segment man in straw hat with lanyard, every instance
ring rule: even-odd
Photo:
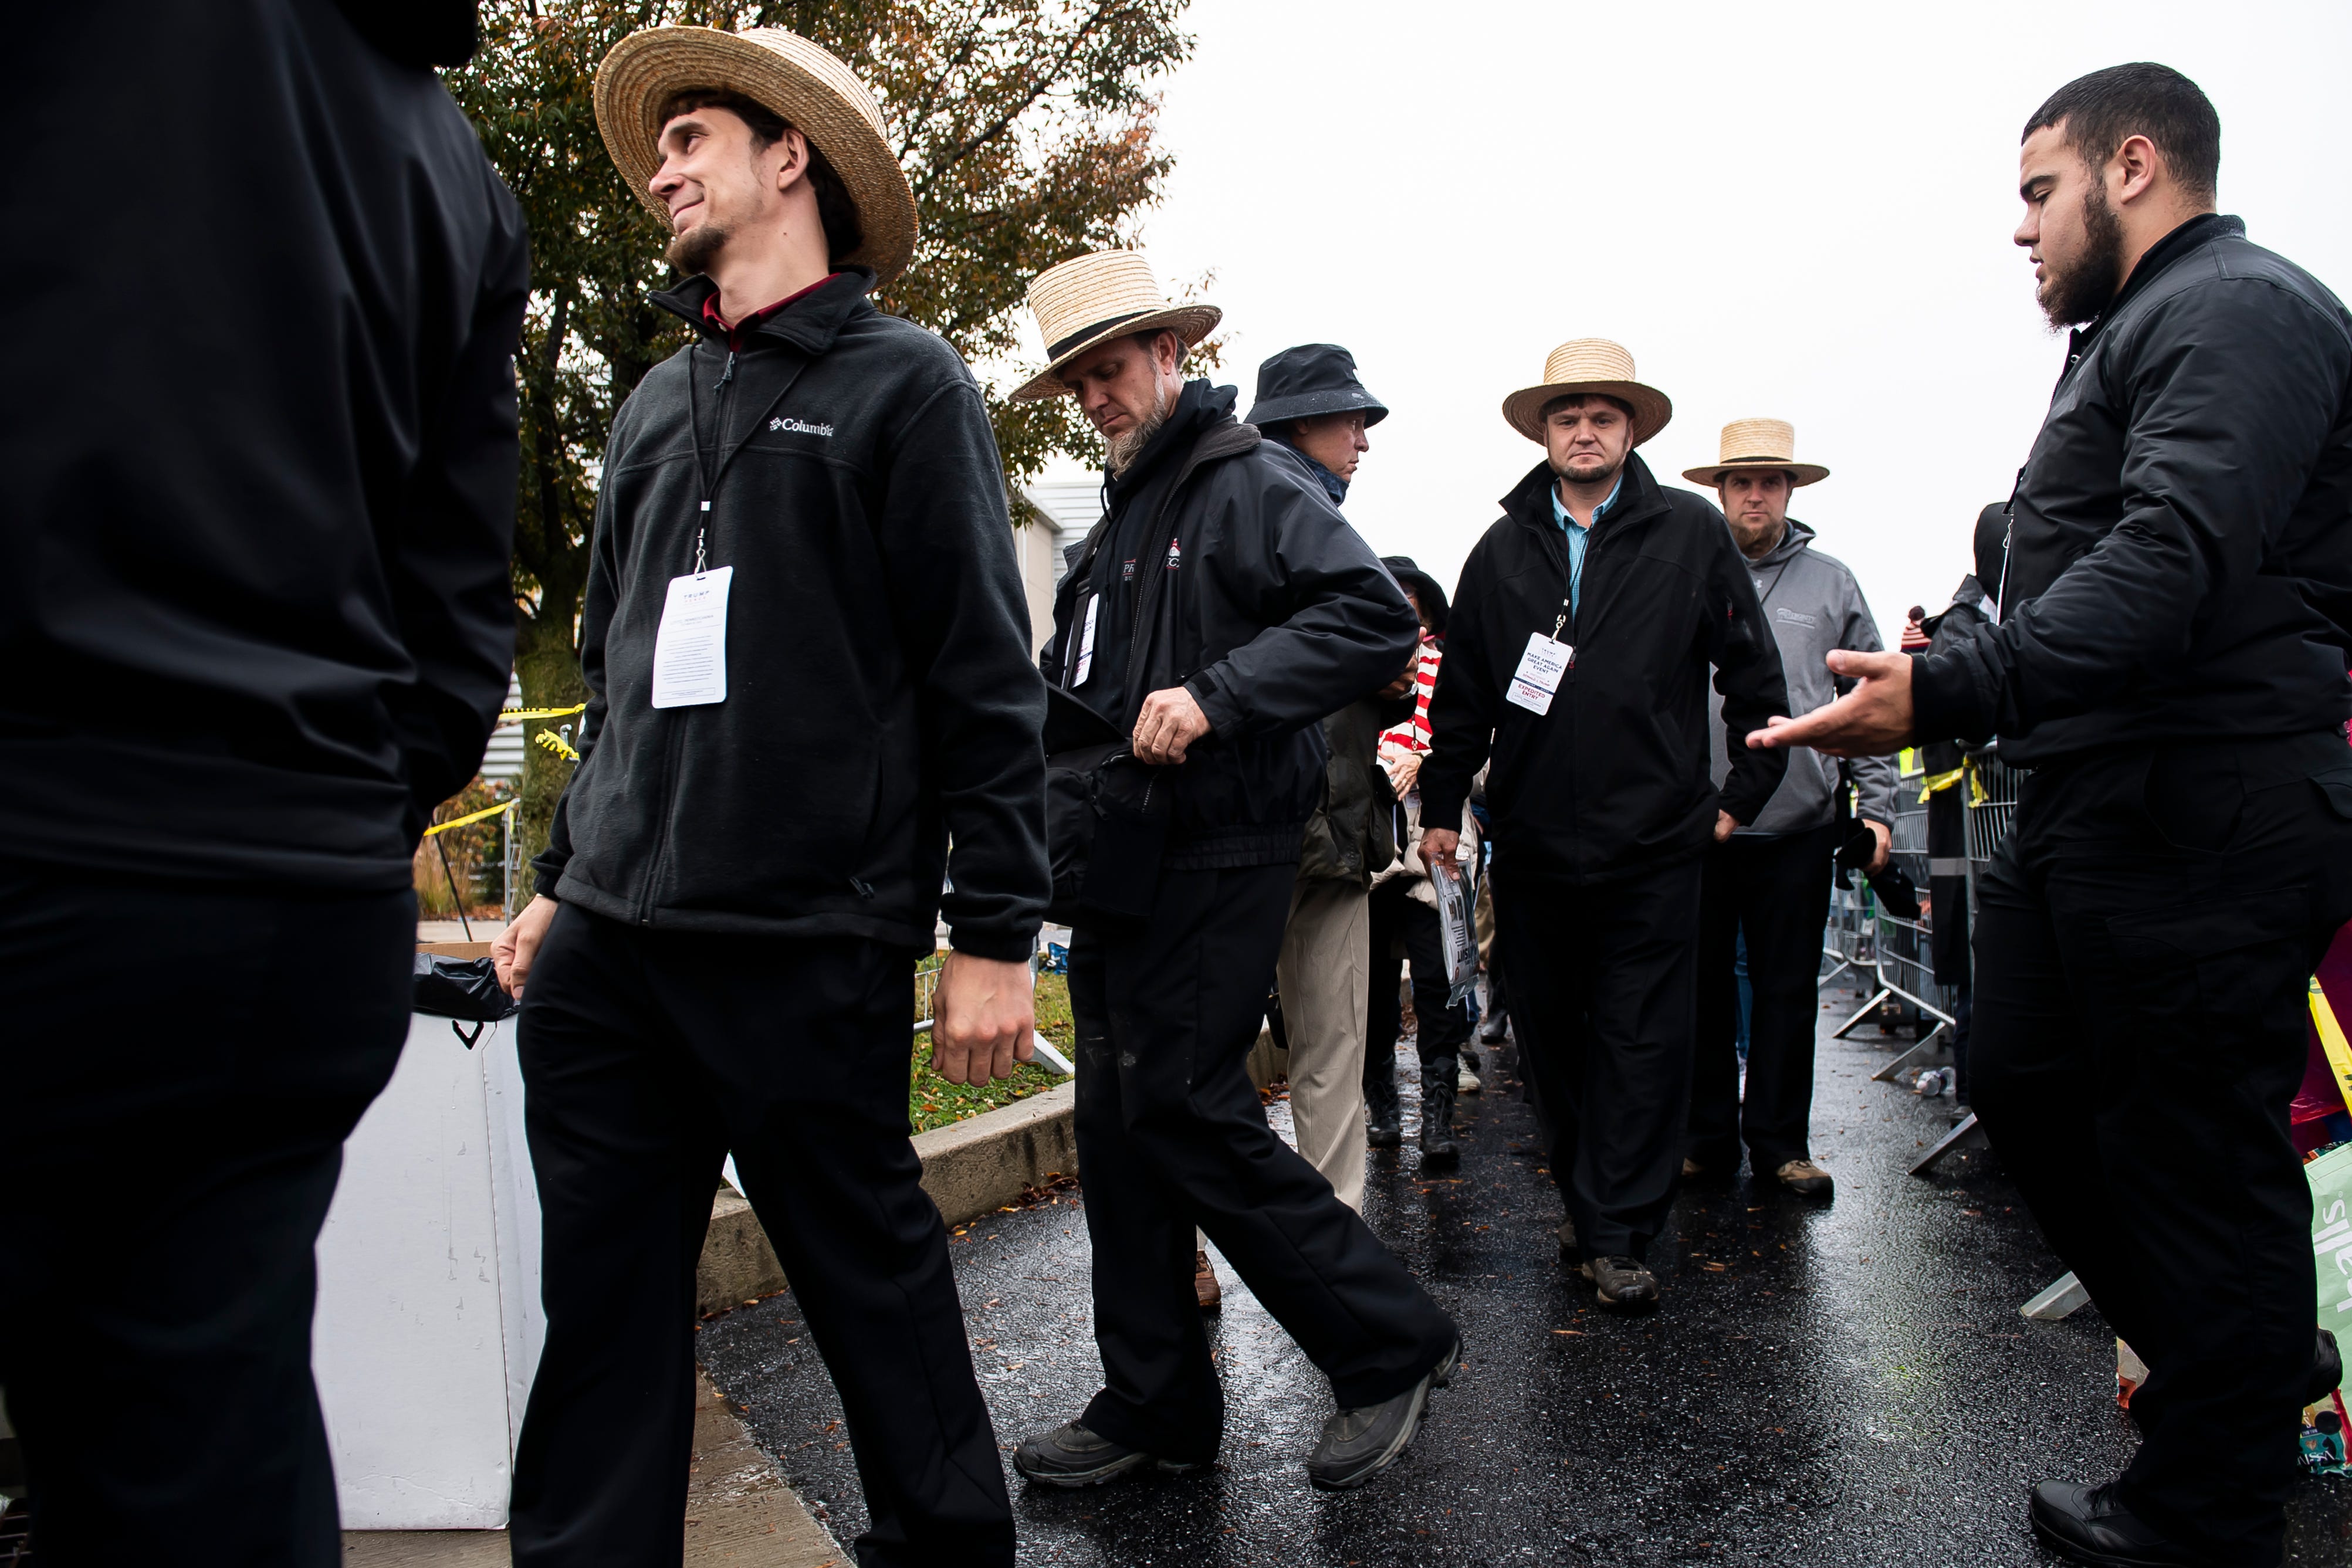
[[[1079,1045],[1076,1122],[1105,1387],[1076,1419],[1021,1444],[1014,1466],[1040,1484],[1079,1487],[1149,1469],[1191,1469],[1213,1462],[1223,1429],[1223,1396],[1192,1285],[1197,1225],[1331,1383],[1339,1407],[1307,1465],[1311,1481],[1328,1489],[1358,1486],[1400,1455],[1459,1354],[1456,1328],[1314,1167],[1275,1136],[1243,1066],[1261,1019],[1297,879],[1302,831],[1320,793],[1326,758],[1318,722],[1391,681],[1414,653],[1418,625],[1400,590],[1302,463],[1233,416],[1237,392],[1181,376],[1182,357],[1219,319],[1214,308],[1167,302],[1140,254],[1118,250],[1080,257],[1043,273],[1028,292],[1051,361],[1016,397],[1074,395],[1108,447],[1104,517],[1079,548],[1055,597],[1055,633],[1041,658],[1046,677],[1128,736],[1165,810],[1157,830],[1128,832],[1121,904],[1139,916],[1088,918],[1072,940],[1069,982]]]
[[[2297,1411],[2336,1387],[2338,1351],[2315,1333],[2312,1189],[2288,1134],[2288,1110],[2304,1075],[2310,975],[2352,909],[2352,763],[2345,745],[2352,627],[2352,316],[2326,287],[2214,209],[2221,131],[2211,102],[2177,70],[2141,61],[2071,81],[2029,117],[2021,141],[2018,246],[2028,248],[2049,322],[2078,329],[2011,502],[1995,621],[1927,653],[1830,654],[1856,689],[1823,709],[1772,726],[1755,744],[1883,756],[1916,738],[1998,737],[2002,759],[2025,768],[2011,831],[1977,883],[1972,1104],[2050,1242],[2151,1373],[2129,1405],[2144,1443],[2115,1480],[2036,1484],[2029,1520],[2043,1542],[2082,1563],[2268,1567],[2284,1553],[2284,1504],[2297,1483]]]
[[[692,1430],[694,1270],[722,1159],[730,1151],[840,1393],[871,1522],[856,1545],[861,1564],[1010,1564],[1014,1539],[997,1446],[974,1380],[940,1213],[923,1189],[906,1121],[910,974],[942,908],[954,937],[935,999],[934,1064],[952,1082],[1007,1074],[1032,1040],[1029,959],[1049,885],[1043,849],[1042,705],[994,445],[978,384],[950,347],[867,301],[909,258],[917,216],[872,97],[833,56],[789,32],[658,28],[624,39],[597,74],[599,125],[622,175],[674,232],[668,256],[689,280],[654,300],[691,327],[695,340],[647,374],[617,413],[605,463],[581,640],[591,694],[582,757],[536,865],[540,895],[499,944],[501,971],[519,997],[530,1146],[544,1216],[547,1337],[517,1453],[512,1537],[518,1564],[677,1562]]]
[[[1834,1178],[1811,1160],[1809,1141],[1821,950],[1836,857],[1851,823],[1838,798],[1845,784],[1839,763],[1803,748],[1790,754],[1786,774],[1759,817],[1706,852],[1702,882],[1697,1023],[1685,1177],[1736,1172],[1744,1142],[1753,1173],[1811,1198],[1832,1197]],[[1779,647],[1792,712],[1807,712],[1834,700],[1838,686],[1824,660],[1832,649],[1876,653],[1884,644],[1852,570],[1813,548],[1814,529],[1787,515],[1793,490],[1828,477],[1825,466],[1794,461],[1794,426],[1784,421],[1753,417],[1723,426],[1717,462],[1685,470],[1684,478],[1716,490]],[[1897,772],[1889,758],[1866,758],[1848,768],[1861,798],[1860,820],[1873,841],[1865,869],[1874,874],[1885,864],[1891,842]],[[1753,1009],[1744,1093],[1737,1049],[1737,944],[1744,932]],[[1714,779],[1723,785],[1732,762],[1718,697],[1711,699]]]
[[[1568,1208],[1559,1245],[1611,1310],[1649,1311],[1660,1298],[1644,1250],[1664,1222],[1680,1174],[1691,1062],[1702,852],[1759,817],[1782,778],[1785,756],[1748,750],[1744,735],[1787,705],[1780,664],[1748,570],[1719,511],[1697,495],[1660,486],[1635,449],[1667,424],[1669,399],[1636,379],[1632,356],[1612,341],[1581,339],[1551,352],[1542,383],[1511,393],[1502,407],[1507,422],[1547,454],[1503,500],[1505,513],[1470,553],[1460,580],[1432,710],[1433,750],[1419,773],[1424,822],[1452,823],[1488,757],[1497,933],[1512,978],[1512,1020],[1549,1142],[1549,1167]],[[1710,667],[1733,747],[1730,775],[1719,787],[1707,783]],[[1440,825],[1423,835],[1423,859],[1451,865],[1456,833]]]

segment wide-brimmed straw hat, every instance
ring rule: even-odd
[[[891,147],[878,103],[845,64],[819,45],[781,27],[761,27],[733,33],[700,26],[665,26],[637,32],[622,40],[604,60],[594,79],[593,108],[608,152],[635,193],[667,226],[667,208],[647,187],[660,162],[661,109],[678,93],[691,89],[728,90],[753,99],[800,130],[835,169],[858,213],[864,234],[859,250],[844,258],[873,268],[880,284],[902,272],[912,254],[918,229],[917,211],[910,187]]]
[[[1045,371],[1010,395],[1013,402],[1060,395],[1067,391],[1059,375],[1063,368],[1092,348],[1113,338],[1164,329],[1176,330],[1188,350],[1204,340],[1223,317],[1214,306],[1174,304],[1165,298],[1143,254],[1129,249],[1090,254],[1056,265],[1035,277],[1027,289],[1028,302],[1045,344],[1049,362]]]
[[[1633,359],[1622,346],[1603,339],[1583,339],[1560,344],[1547,358],[1543,383],[1513,392],[1504,402],[1501,411],[1512,428],[1538,444],[1545,443],[1541,409],[1555,398],[1574,394],[1598,394],[1614,398],[1632,407],[1633,445],[1641,445],[1659,433],[1672,418],[1672,403],[1664,393],[1636,380]]]
[[[1822,465],[1795,462],[1793,426],[1790,422],[1767,418],[1735,420],[1722,427],[1717,463],[1684,470],[1685,480],[1717,488],[1725,472],[1777,469],[1790,473],[1792,486],[1803,486],[1828,477],[1829,470]]]

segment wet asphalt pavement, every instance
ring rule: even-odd
[[[1814,1156],[1839,1178],[1835,1202],[1819,1207],[1749,1181],[1686,1188],[1649,1259],[1665,1291],[1659,1313],[1630,1321],[1601,1312],[1555,1257],[1559,1205],[1503,1051],[1486,1053],[1485,1093],[1462,1099],[1460,1166],[1424,1175],[1412,1145],[1372,1155],[1366,1217],[1463,1326],[1466,1362],[1403,1458],[1360,1492],[1318,1494],[1300,1468],[1331,1407],[1328,1385],[1222,1261],[1225,1307],[1212,1329],[1226,1391],[1229,1427],[1214,1471],[1061,1493],[1011,1480],[1024,1564],[1352,1567],[1416,1564],[2008,1565],[2052,1563],[2025,1527],[2023,1488],[2043,1476],[2104,1479],[2125,1463],[2134,1441],[2114,1398],[2114,1339],[2093,1308],[2053,1325],[2024,1321],[2016,1308],[2062,1271],[1988,1152],[1953,1155],[1927,1181],[1904,1169],[1946,1126],[1945,1106],[1868,1078],[1902,1044],[1864,1024],[1851,1042],[1822,1040],[1813,1119]],[[975,1225],[953,1243],[977,1368],[1004,1448],[1074,1416],[1097,1388],[1082,1189]],[[788,1293],[705,1323],[698,1350],[761,1444],[845,1543],[866,1519],[835,1397]],[[2304,1481],[2290,1515],[2290,1563],[2352,1563],[2352,1478]],[[1830,991],[1822,1017],[1833,1023],[1860,999]]]

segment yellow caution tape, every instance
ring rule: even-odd
[[[584,712],[585,703],[569,707],[507,710],[502,710],[496,722],[500,726],[525,721],[548,719],[572,716]]]
[[[1931,796],[1961,781],[1969,772],[1965,762],[1962,767],[1927,779],[1920,795],[1921,801],[1926,802]]]
[[[519,800],[509,801],[428,827],[425,831],[425,836],[433,836],[449,830],[467,825],[511,810],[520,803]]]
[[[1913,776],[1924,770],[1916,747],[1902,747],[1898,754],[1898,775],[1905,777]]]
[[[1970,757],[1964,764],[1968,776],[1970,792],[1969,804],[1972,807],[1984,805],[1990,800],[1990,796],[1982,780],[1979,769],[1976,766],[1974,759]]]
[[[536,743],[556,754],[566,760],[576,762],[580,760],[580,752],[551,731],[542,730],[535,737]]]
[[[2348,1108],[2352,1110],[2352,1046],[2348,1044],[2318,978],[2315,976],[2309,982],[2309,1006],[2314,1023],[2336,1081],[2338,1092]]]

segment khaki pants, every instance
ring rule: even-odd
[[[1367,1151],[1361,1082],[1365,1055],[1370,964],[1367,894],[1352,883],[1327,878],[1296,882],[1276,972],[1283,1018],[1288,1040],[1290,1099],[1298,1152],[1328,1179],[1344,1204],[1362,1211]]]

